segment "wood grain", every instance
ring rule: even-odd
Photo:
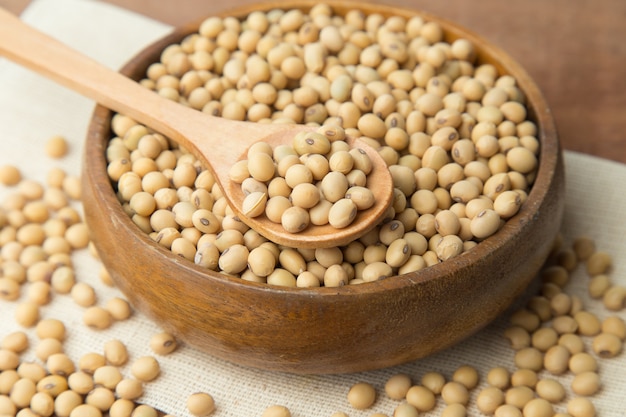
[[[554,115],[564,148],[626,163],[626,24],[626,2],[622,0],[568,0],[503,2],[499,0],[468,1],[464,0],[450,0],[443,2],[424,0],[380,0],[375,3],[413,7],[456,22],[479,34],[505,50],[529,72],[541,89]],[[233,7],[255,3],[251,0],[232,0],[225,2],[198,0],[157,1],[144,0],[104,0],[172,25],[179,25],[197,20],[199,16],[211,14]],[[30,0],[0,0],[0,6],[19,13]]]

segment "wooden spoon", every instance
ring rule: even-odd
[[[357,146],[366,151],[375,166],[368,178],[367,186],[375,193],[376,203],[372,208],[359,212],[351,225],[341,230],[328,225],[322,226],[310,226],[302,232],[295,234],[285,231],[280,224],[273,223],[263,215],[255,218],[246,217],[242,211],[243,194],[239,184],[230,181],[228,174],[230,167],[245,155],[248,148],[255,142],[264,141],[271,145],[290,144],[297,131],[314,128],[301,125],[258,123],[235,121],[209,115],[162,97],[132,80],[100,64],[52,38],[23,23],[20,19],[0,8],[0,54],[119,113],[126,115],[168,137],[195,154],[213,174],[233,210],[240,219],[268,239],[283,245],[306,248],[331,247],[346,244],[364,234],[379,223],[392,202],[393,181],[385,163],[376,150],[353,138],[348,140],[351,146]]]

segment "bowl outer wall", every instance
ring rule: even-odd
[[[417,11],[359,3],[337,2],[338,10],[358,8],[388,15],[418,16],[443,23],[452,39],[462,35],[480,45],[479,60],[495,64],[500,71],[515,76],[529,100],[529,111],[538,126],[542,150],[536,182],[520,212],[497,233],[462,255],[418,272],[363,285],[338,288],[292,289],[252,283],[206,271],[160,247],[135,225],[121,207],[106,173],[105,151],[110,132],[111,112],[100,106],[96,109],[89,129],[83,164],[83,197],[87,222],[100,257],[116,284],[136,308],[185,341],[217,357],[242,365],[271,370],[316,374],[353,372],[382,368],[421,358],[460,342],[495,319],[523,292],[545,262],[560,228],[564,204],[564,168],[556,130],[551,114],[539,90],[523,69],[504,53],[456,25]],[[161,50],[199,27],[195,24],[180,29],[143,51],[123,69],[124,73],[136,79],[144,75],[148,64],[157,61]],[[303,1],[288,3],[266,3],[261,7],[266,11],[276,6],[299,5],[306,8],[315,3]],[[223,15],[242,16],[262,6],[250,6]]]

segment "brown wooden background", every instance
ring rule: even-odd
[[[626,163],[626,0],[528,0],[515,2],[499,0],[378,0],[377,3],[418,8],[456,22],[476,32],[505,50],[522,64],[541,88],[555,116],[564,148],[595,155]],[[198,20],[204,16],[236,6],[252,3],[256,0],[104,0],[172,25],[179,25]],[[0,0],[0,5],[15,13],[22,11],[31,0]]]

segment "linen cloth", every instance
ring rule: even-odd
[[[222,361],[183,344],[173,354],[158,358],[162,372],[158,379],[145,385],[145,392],[140,401],[172,415],[189,416],[185,403],[191,393],[202,391],[212,394],[217,406],[214,416],[260,416],[266,407],[276,404],[287,406],[295,417],[327,417],[341,410],[352,417],[370,416],[376,411],[391,416],[399,402],[388,399],[384,393],[384,383],[391,375],[401,372],[411,375],[416,384],[426,371],[440,371],[449,379],[458,366],[469,364],[480,370],[480,386],[472,392],[472,404],[481,387],[485,386],[486,371],[500,365],[514,371],[512,350],[502,335],[509,321],[504,315],[491,325],[459,345],[425,359],[392,368],[356,374],[323,376],[300,376],[249,369]],[[45,183],[46,174],[53,166],[63,167],[70,175],[79,175],[83,142],[94,103],[0,57],[0,165],[16,164],[25,177]],[[22,15],[23,20],[108,66],[117,69],[142,48],[171,31],[170,27],[116,7],[91,0],[35,0]],[[623,219],[626,197],[622,190],[626,180],[626,165],[572,152],[565,152],[567,183],[566,211],[562,231],[567,243],[581,234],[595,238],[598,249],[614,255],[614,267],[611,274],[612,281],[626,286],[626,258],[622,255],[626,250],[626,223]],[[152,353],[149,347],[150,337],[161,329],[137,311],[130,320],[115,323],[110,329],[99,331],[89,329],[82,322],[82,310],[67,295],[55,295],[51,303],[42,308],[42,316],[61,319],[69,329],[64,349],[75,361],[86,352],[101,352],[105,341],[118,338],[128,346],[132,360]],[[593,399],[600,417],[626,416],[626,352],[616,358],[599,361],[603,388]],[[100,264],[85,250],[74,255],[78,279],[96,287],[99,305],[120,294],[117,289],[104,286],[98,275]],[[372,383],[378,391],[378,399],[372,408],[362,411],[352,409],[345,398],[351,384],[362,381]],[[580,267],[566,290],[581,295],[587,309],[603,317],[614,313],[626,320],[626,312],[610,313],[596,300],[590,300],[586,292],[588,278]],[[70,153],[62,160],[51,160],[44,152],[45,142],[54,135],[62,135],[70,141]],[[12,320],[17,302],[0,301],[0,338],[12,331],[23,330]],[[569,388],[572,374],[557,377],[568,388],[568,398],[573,397]],[[437,409],[424,415],[439,415],[445,404],[439,398]],[[22,360],[36,360],[32,349],[22,354]],[[0,199],[12,192],[10,188],[0,186]],[[482,414],[471,404],[468,415],[477,417]],[[26,329],[33,346],[37,340],[32,329]],[[121,369],[126,376],[130,375],[127,365]],[[562,403],[555,406],[557,411],[565,411]],[[542,372],[541,377],[557,378]]]

